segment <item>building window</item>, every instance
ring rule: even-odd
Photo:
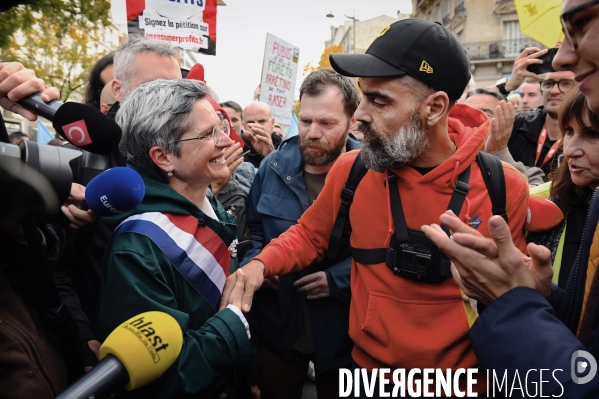
[[[517,57],[523,50],[527,45],[528,37],[520,31],[519,21],[508,21],[503,23],[504,43],[505,43],[504,56],[509,58],[513,57]]]

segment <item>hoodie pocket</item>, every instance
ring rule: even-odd
[[[469,328],[461,297],[426,300],[399,299],[388,294],[371,291],[368,298],[366,316],[358,334],[356,345],[363,351],[384,365],[406,368],[423,367],[455,367],[470,349],[468,338]]]

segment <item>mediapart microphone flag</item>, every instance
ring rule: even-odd
[[[142,202],[145,192],[145,185],[141,176],[133,169],[126,167],[114,167],[103,172],[92,179],[88,184],[85,191],[86,202],[91,210],[99,216],[104,217],[109,217],[128,212],[136,208]]]
[[[151,311],[140,314],[129,319],[116,328],[106,339],[100,349],[100,355],[101,361],[88,373],[60,394],[56,399],[94,398],[98,399],[106,397],[123,387],[127,390],[132,390],[140,388],[161,377],[177,359],[183,346],[183,333],[179,324],[172,316],[166,313],[157,311]]]

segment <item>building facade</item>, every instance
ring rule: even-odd
[[[331,26],[331,36],[330,40],[325,41],[325,48],[335,45],[342,45],[344,49],[345,53],[364,53],[372,42],[383,29],[394,22],[401,19],[409,18],[411,14],[404,14],[398,13],[396,17],[383,15],[363,21],[361,21],[355,17],[350,17],[342,26]]]
[[[477,87],[483,87],[494,85],[497,80],[511,74],[515,58],[527,47],[534,47],[545,48],[541,44],[521,33],[515,5],[513,0],[412,0],[413,10],[412,17],[434,22],[439,21],[460,40],[468,53],[471,63],[471,70]]]

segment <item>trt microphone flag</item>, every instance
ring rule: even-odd
[[[38,118],[37,123],[37,142],[40,144],[46,144],[55,137],[53,137],[53,136],[44,124]]]

